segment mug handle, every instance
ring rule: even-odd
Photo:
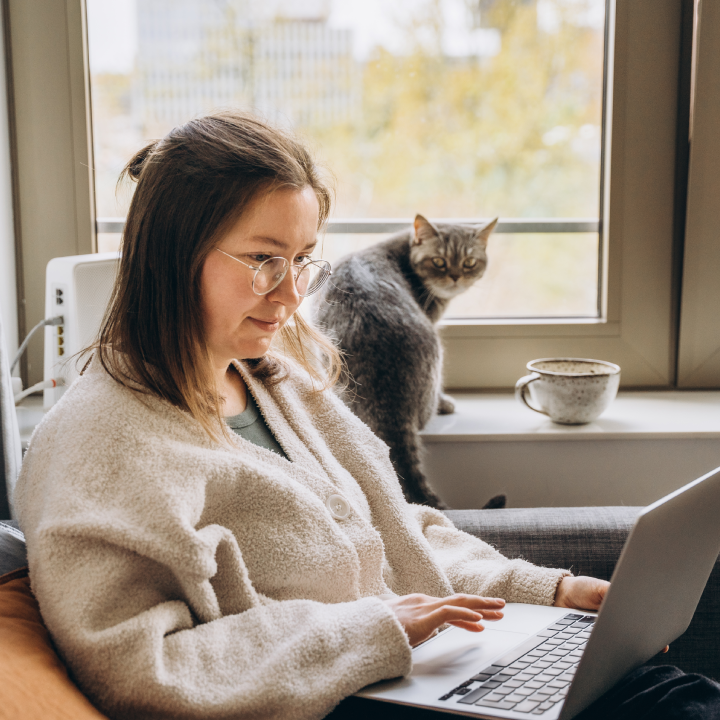
[[[534,372],[529,375],[523,377],[518,380],[515,387],[515,395],[516,399],[526,405],[530,409],[538,413],[548,415],[548,413],[531,405],[528,401],[526,395],[526,391],[529,384],[541,378],[541,376],[537,373]]]

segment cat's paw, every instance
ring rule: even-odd
[[[507,498],[505,494],[498,494],[486,502],[482,509],[502,509],[506,507],[507,503]]]
[[[455,404],[451,397],[443,393],[441,393],[439,397],[437,412],[440,415],[444,415],[451,414],[455,412]]]

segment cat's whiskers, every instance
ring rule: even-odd
[[[433,302],[441,298],[431,288],[426,285],[426,290],[427,294],[423,304],[423,308],[424,312],[427,312]]]

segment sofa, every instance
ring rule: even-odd
[[[55,654],[30,589],[26,571],[22,569],[26,563],[24,542],[16,522],[0,520],[0,675],[5,679],[0,686],[0,718],[22,717],[26,720],[57,720],[65,718],[102,720],[103,716],[88,703],[73,684],[61,662]],[[521,557],[541,565],[570,568],[575,574],[584,574],[609,579],[639,509],[630,507],[587,507],[484,510],[449,510],[445,512],[456,526],[487,541],[509,557]],[[698,672],[720,680],[720,563],[716,563],[692,622],[686,633],[672,644],[669,653],[653,658],[650,662],[656,664],[673,664],[688,672]],[[12,632],[18,621],[15,609],[19,596],[24,609],[22,634]],[[14,592],[15,605],[7,604],[8,591]]]

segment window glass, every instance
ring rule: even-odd
[[[250,109],[301,133],[336,179],[335,218],[411,218],[418,212],[430,218],[599,218],[605,0],[267,0],[261,3],[249,0],[88,0],[97,208],[98,218],[125,215],[131,188],[115,192],[116,177],[134,150],[197,114],[230,105]],[[489,270],[476,287],[454,301],[448,314],[455,317],[598,316],[598,236],[589,233],[495,234],[489,244]],[[329,236],[324,243],[328,258],[382,239],[380,235]],[[116,246],[118,235],[102,235],[101,250]]]

